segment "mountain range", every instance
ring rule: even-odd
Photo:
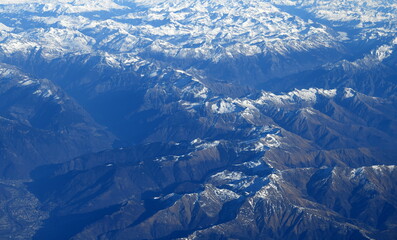
[[[396,192],[397,168],[397,4],[390,0],[267,0],[173,0],[46,0],[4,0],[0,5],[0,238],[10,239],[281,239],[394,239],[397,235],[397,197]]]

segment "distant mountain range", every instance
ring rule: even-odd
[[[219,1],[205,0],[79,0],[13,0],[0,3],[0,239],[117,239],[395,239],[397,235],[397,53],[397,4],[390,0],[361,1],[357,0],[262,0]]]

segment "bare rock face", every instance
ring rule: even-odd
[[[0,87],[1,91],[0,118],[1,123],[0,134],[1,159],[2,163],[0,170],[2,178],[16,179],[29,177],[29,172],[34,168],[44,163],[54,163],[64,161],[81,154],[105,149],[110,147],[114,139],[113,135],[99,125],[73,100],[49,80],[32,78],[10,65],[1,64],[0,69]]]
[[[65,232],[48,235],[53,232],[47,229],[58,225],[63,218],[75,218],[103,212],[90,222],[75,222],[73,239],[100,238],[123,239],[172,239],[176,238],[197,239],[229,238],[246,239],[258,238],[273,239],[293,239],[301,237],[312,239],[322,236],[328,239],[338,236],[343,239],[355,238],[360,239],[384,237],[392,237],[394,230],[393,223],[396,216],[395,207],[394,184],[396,171],[395,167],[382,165],[356,168],[343,167],[313,168],[286,168],[282,170],[274,169],[267,164],[264,156],[245,151],[236,153],[237,149],[230,143],[222,143],[203,149],[185,144],[189,152],[181,152],[181,145],[162,147],[162,152],[169,151],[170,156],[154,157],[147,153],[142,157],[135,151],[155,147],[150,146],[106,152],[86,158],[85,161],[78,159],[66,164],[54,166],[51,174],[37,173],[38,179],[30,184],[30,188],[51,211],[53,215],[38,233],[37,238],[61,238]],[[62,189],[41,186],[48,181],[63,185]],[[103,159],[103,155],[108,159],[118,159],[112,163],[97,160]],[[76,188],[78,183],[84,188],[88,185],[88,189]],[[106,206],[115,206],[110,213]],[[143,160],[148,157],[155,160]],[[176,155],[175,149],[181,155]]]

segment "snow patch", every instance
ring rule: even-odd
[[[378,174],[384,174],[387,170],[390,174],[391,171],[395,170],[397,166],[395,165],[375,165],[370,167]]]
[[[213,179],[216,180],[231,181],[240,180],[246,177],[242,172],[240,172],[224,170],[224,171],[218,173],[212,176]]]
[[[303,107],[302,112],[307,113],[311,115],[315,115],[314,109],[311,107],[307,107],[305,108],[304,109]]]
[[[199,144],[203,141],[199,138],[194,139],[192,142],[191,140],[191,145]]]
[[[18,82],[19,83],[23,86],[28,86],[34,84],[35,83],[37,82],[35,82],[30,79],[26,79]]]
[[[0,31],[4,31],[9,32],[14,30],[14,28],[9,27],[2,23],[0,23]]]
[[[221,142],[217,140],[212,142],[206,142],[198,144],[200,145],[195,146],[196,151],[197,150],[201,150],[211,148],[217,147],[220,143]]]
[[[344,94],[343,98],[350,98],[354,97],[356,93],[353,89],[349,88],[345,88],[344,90]]]
[[[258,191],[255,195],[254,197],[257,198],[267,199],[271,197],[274,197],[280,194],[277,192],[279,191],[278,184],[281,180],[281,177],[275,174],[270,174],[266,179],[270,180],[269,181],[269,183]]]
[[[236,110],[236,106],[232,103],[228,101],[226,101],[222,99],[220,102],[212,104],[211,107],[212,112],[220,114],[230,113],[235,111]]]
[[[270,148],[276,148],[280,146],[281,146],[281,136],[274,134],[269,134],[265,136],[267,137],[262,138],[257,142],[255,144],[255,151],[259,152],[264,151]]]
[[[232,191],[227,189],[223,189],[217,188],[214,186],[210,184],[206,184],[205,186],[205,190],[201,193],[201,196],[205,196],[208,199],[212,199],[216,201],[227,202],[236,199],[237,199],[241,196],[236,193]],[[200,206],[203,207],[203,205]]]
[[[321,95],[328,98],[332,98],[337,95],[337,91],[338,90],[334,89],[308,88],[310,89],[297,89],[286,94],[279,95],[269,92],[262,92],[262,96],[255,102],[258,104],[263,105],[268,103],[272,103],[276,105],[281,105],[290,104],[301,101],[305,102],[314,103],[317,101],[317,95]]]
[[[391,56],[393,52],[393,46],[387,45],[382,45],[373,53],[380,62],[381,62],[385,59]]]

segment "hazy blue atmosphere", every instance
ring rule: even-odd
[[[349,240],[370,239],[397,240],[397,2],[392,0],[65,0],[0,0],[0,239],[31,240],[103,240],[178,239],[191,240],[262,239],[266,240],[329,239]]]

